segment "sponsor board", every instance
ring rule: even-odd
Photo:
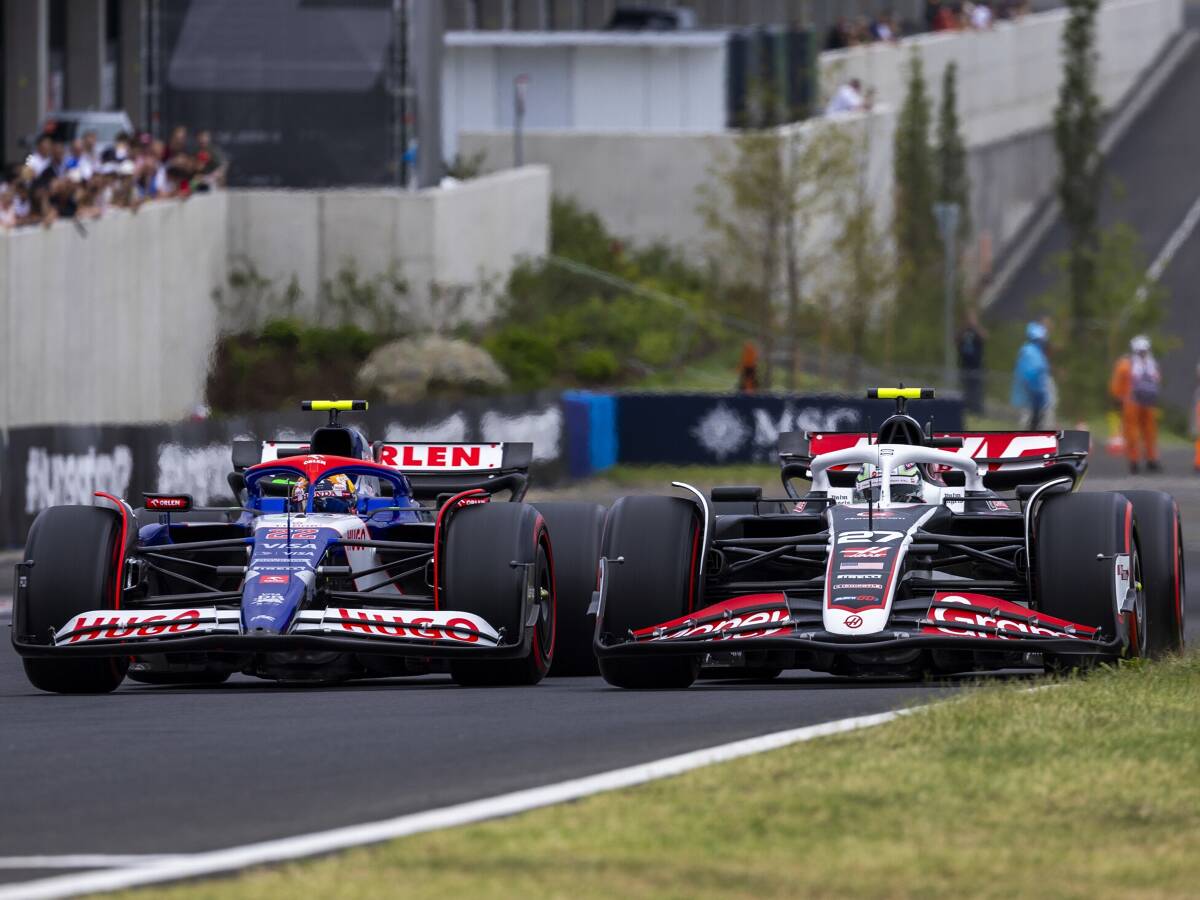
[[[24,513],[32,515],[52,506],[65,505],[93,505],[95,492],[100,491],[123,497],[128,496],[133,467],[133,453],[128,445],[118,444],[109,452],[98,452],[92,445],[83,453],[55,453],[42,446],[29,447],[24,475],[25,495]]]
[[[188,494],[192,496],[197,505],[205,506],[218,499],[227,500],[232,499],[232,494],[226,478],[231,468],[231,448],[229,442],[211,443],[197,447],[190,447],[171,440],[158,446],[155,483],[157,492]]]
[[[216,505],[233,499],[226,477],[232,468],[232,440],[258,440],[262,446],[261,459],[268,461],[282,448],[301,448],[321,419],[307,413],[282,413],[235,419],[215,419],[146,425],[59,425],[10,428],[0,439],[0,546],[22,545],[35,515],[48,507],[67,504],[92,505],[94,492],[103,491],[122,498],[140,497],[146,493],[190,494],[197,505]],[[567,431],[557,392],[465,399],[452,405],[437,400],[374,409],[352,416],[369,436],[400,441],[463,442],[533,441],[534,445],[534,476],[541,485],[552,483],[566,471]]]
[[[634,464],[675,463],[701,465],[734,462],[763,462],[777,460],[780,435],[786,432],[826,432],[842,429],[863,429],[879,416],[878,402],[833,396],[804,397],[760,395],[733,396],[713,394],[667,395],[622,395],[616,409],[620,462]],[[955,428],[962,420],[962,404],[956,400],[913,401],[908,409],[921,421],[930,416]]]

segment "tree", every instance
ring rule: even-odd
[[[1072,347],[1087,347],[1087,352],[1058,353],[1054,360],[1060,376],[1068,385],[1084,386],[1081,391],[1064,392],[1061,402],[1065,413],[1072,417],[1081,417],[1101,411],[1106,405],[1106,390],[1110,369],[1116,358],[1126,351],[1130,338],[1137,334],[1152,334],[1160,351],[1171,348],[1172,340],[1161,333],[1168,295],[1163,286],[1147,277],[1147,261],[1136,232],[1126,223],[1117,223],[1099,232],[1097,250],[1094,257],[1094,288],[1089,296],[1088,315],[1083,320],[1076,319],[1072,295],[1072,259],[1070,250],[1058,254],[1053,261],[1058,273],[1056,284],[1036,304],[1052,316],[1058,333],[1068,333]]]
[[[940,244],[933,208],[938,192],[934,155],[929,141],[931,115],[921,59],[915,50],[909,60],[908,82],[905,99],[899,115],[894,141],[894,171],[895,197],[892,228],[897,258],[897,294],[893,316],[903,320],[904,330],[895,334],[895,344],[906,359],[916,359],[936,337],[940,314]]]
[[[799,339],[806,294],[805,282],[819,260],[813,235],[818,220],[832,209],[833,199],[846,189],[846,175],[853,171],[850,140],[844,129],[822,121],[806,126],[747,130],[737,135],[732,153],[719,151],[710,170],[713,179],[701,189],[699,210],[714,240],[720,278],[727,283],[726,294],[751,296],[763,361],[763,386],[772,386],[775,352],[781,331],[786,335],[789,355],[787,386],[794,387],[799,361]],[[776,302],[782,288],[787,302]]]
[[[773,375],[773,353],[777,328],[774,294],[779,281],[779,255],[782,227],[790,205],[782,185],[784,170],[779,138],[773,129],[743,131],[737,136],[733,154],[719,152],[712,168],[713,182],[702,188],[699,209],[707,227],[717,241],[717,254],[723,262],[722,279],[731,283],[732,291],[750,298],[764,365],[762,385],[769,390]]]
[[[938,119],[936,156],[937,160],[938,187],[937,196],[938,202],[958,204],[960,211],[958,231],[960,246],[966,246],[971,234],[970,209],[970,185],[965,144],[961,134],[957,106],[957,64],[951,61],[943,71],[942,92]]]
[[[1094,319],[1098,256],[1101,246],[1098,203],[1102,185],[1099,145],[1100,104],[1094,88],[1096,72],[1095,23],[1099,0],[1068,0],[1069,14],[1062,38],[1064,67],[1054,125],[1055,139],[1059,160],[1057,190],[1068,235],[1066,266],[1066,318],[1067,334],[1072,346],[1085,346],[1089,321]],[[1069,404],[1082,401],[1095,386],[1078,380],[1086,376],[1086,366],[1070,368],[1064,399]]]
[[[843,348],[846,352],[845,384],[849,387],[859,387],[861,361],[867,358],[871,328],[894,280],[886,232],[879,225],[868,177],[869,130],[864,129],[862,138],[849,156],[855,163],[851,178],[835,204],[837,232],[833,245],[837,274],[836,285],[842,300],[838,317],[843,333]]]

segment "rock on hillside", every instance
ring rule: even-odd
[[[436,393],[474,391],[494,392],[508,388],[508,378],[487,351],[466,341],[433,335],[417,338],[407,338],[387,343],[372,352],[358,372],[358,384],[361,390],[380,397],[386,402],[402,402],[422,398]]]

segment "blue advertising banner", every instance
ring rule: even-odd
[[[644,394],[618,396],[616,420],[618,444],[617,457],[621,464],[656,464],[667,463],[699,465],[777,461],[776,450],[779,434],[790,431],[871,431],[895,410],[892,402],[829,396],[693,394]],[[911,401],[907,410],[923,425],[931,419],[937,429],[954,431],[963,428],[963,408],[960,400]]]

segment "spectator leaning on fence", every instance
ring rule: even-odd
[[[857,78],[853,78],[838,87],[828,104],[825,111],[825,115],[835,115],[862,111],[870,106],[864,96],[861,83]]]
[[[112,145],[101,149],[95,132],[89,131],[67,145],[48,134],[39,135],[32,153],[0,185],[0,229],[40,224],[48,225],[61,218],[88,219],[101,217],[112,208],[135,209],[149,199],[181,198],[223,186],[228,163],[207,130],[198,133],[193,151],[185,126],[175,127],[168,142],[155,141],[147,133],[134,140],[125,133],[118,134]]]

